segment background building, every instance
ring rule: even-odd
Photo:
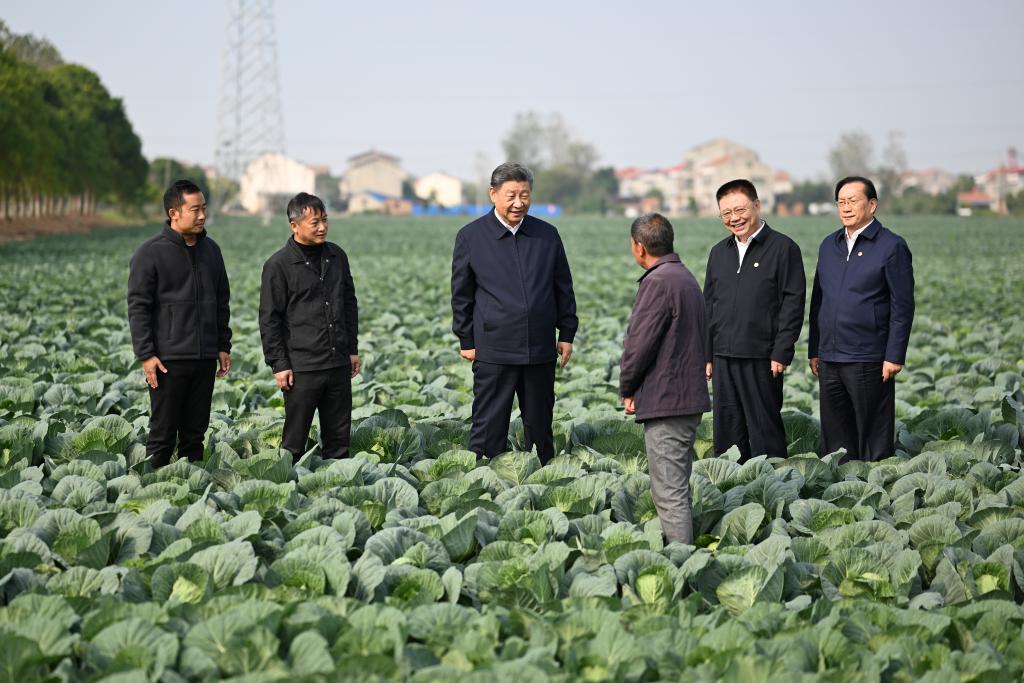
[[[462,181],[455,177],[442,172],[435,172],[417,179],[414,183],[414,190],[416,197],[427,203],[447,208],[462,205],[462,194],[463,186]]]
[[[371,150],[348,158],[349,167],[340,184],[341,198],[349,200],[349,212],[356,212],[350,200],[366,192],[378,194],[390,199],[400,199],[402,195],[402,185],[407,176],[401,166],[399,158],[376,150]]]
[[[276,153],[269,153],[257,157],[246,167],[240,182],[240,203],[248,213],[262,213],[282,211],[291,197],[300,192],[314,193],[316,173],[311,167]]]

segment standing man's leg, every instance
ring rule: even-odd
[[[668,541],[689,544],[693,544],[692,506],[691,502],[690,479],[694,454],[693,446],[701,416],[697,415],[660,418],[645,421],[645,446],[651,480],[651,490],[663,531]]]
[[[894,452],[895,390],[895,377],[886,382],[882,381],[882,363],[858,363],[848,365],[849,375],[847,381],[856,422],[857,448],[861,460],[875,461],[891,457]]]
[[[187,387],[181,414],[178,449],[180,457],[184,457],[191,461],[202,461],[203,455],[205,434],[209,426],[212,397],[218,364],[213,360],[199,360],[195,361],[186,361],[189,369]]]
[[[164,361],[167,373],[157,372],[158,388],[149,387],[151,410],[146,451],[151,465],[155,469],[168,464],[176,445],[182,414],[189,389],[189,361]]]
[[[830,454],[842,448],[846,449],[846,460],[861,458],[858,446],[857,431],[853,404],[844,379],[847,364],[819,361],[819,372],[820,417],[823,454]]]
[[[323,458],[343,458],[349,455],[352,403],[351,374],[351,365],[324,371],[329,376],[318,407],[321,439],[323,446]]]
[[[508,432],[514,394],[521,366],[513,366],[473,361],[474,395],[472,413],[472,425],[469,441],[469,449],[479,457],[493,457],[508,450]]]
[[[750,454],[754,456],[765,454],[770,457],[787,457],[787,440],[781,414],[783,398],[783,375],[773,376],[771,372],[771,359],[736,359],[735,364],[739,381],[739,387],[743,397],[742,402],[747,419]]]
[[[548,363],[523,366],[516,388],[519,404],[524,426],[524,434],[527,448],[536,447],[538,456],[543,465],[548,462],[555,456],[554,449],[552,427],[553,410],[555,399],[554,391],[555,361]]]
[[[749,433],[747,427],[747,419],[736,365],[740,360],[715,355],[713,362],[712,378],[713,400],[713,440],[715,456],[721,455],[735,445],[739,448],[742,463],[751,457]]]
[[[282,437],[281,447],[289,451],[297,458],[305,453],[314,414],[320,401],[326,385],[325,373],[321,371],[293,372],[293,385],[288,391],[284,391],[285,413],[285,420]]]

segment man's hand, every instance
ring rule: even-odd
[[[902,370],[903,366],[900,364],[892,363],[888,361],[884,361],[882,367],[882,376],[883,382],[886,382],[893,378]]]
[[[218,354],[219,369],[217,373],[217,377],[223,377],[227,375],[231,368],[231,358],[229,353],[221,351]]]
[[[360,372],[362,367],[360,357],[357,355],[350,355],[351,373],[351,378],[355,378],[356,375]]]
[[[623,403],[626,416],[627,415],[635,415],[635,402],[633,397],[623,397]]]
[[[294,377],[292,369],[287,369],[273,374],[278,387],[284,391],[288,391],[293,385],[294,381]]]
[[[157,356],[153,356],[141,362],[147,384],[153,389],[158,388],[157,369],[166,374],[168,371]]]
[[[556,345],[557,352],[560,357],[560,367],[564,368],[568,363],[572,354],[573,346],[570,342],[558,342]]]
[[[475,349],[460,349],[460,356],[464,359],[468,361],[475,361]]]
[[[809,365],[812,373],[815,377],[819,376],[819,357],[809,358]]]
[[[785,371],[786,365],[773,360],[771,362],[771,372],[774,378],[782,375]]]
[[[706,362],[706,380],[709,381],[712,379],[712,374],[713,366],[712,362]]]

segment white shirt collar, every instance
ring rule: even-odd
[[[745,250],[749,246],[750,242],[756,238],[766,225],[765,221],[761,219],[760,225],[756,231],[749,237],[745,243],[740,241],[738,238],[734,236],[737,246]]]
[[[510,225],[501,217],[496,208],[495,207],[494,214],[495,216],[500,223],[514,235],[515,235],[525,219],[525,216],[519,223],[514,226]]]
[[[867,228],[871,226],[875,220],[873,217],[870,221],[860,228],[855,231],[851,236],[844,226],[844,235],[846,239],[846,243],[848,248],[848,261],[855,243],[857,239]]]

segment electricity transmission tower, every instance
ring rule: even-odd
[[[221,90],[218,115],[218,133],[215,157],[218,173],[231,179],[239,180],[248,164],[259,155],[269,152],[284,153],[284,130],[278,74],[276,41],[273,20],[273,0],[227,0],[228,16],[222,58]]]

